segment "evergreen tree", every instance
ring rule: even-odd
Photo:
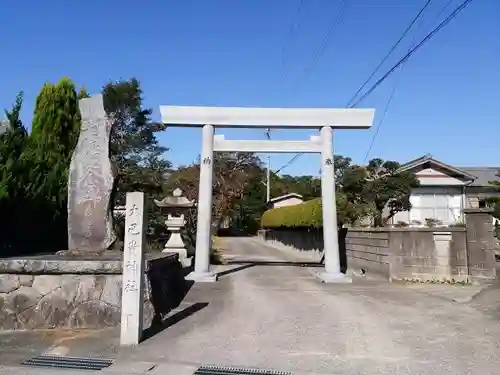
[[[7,122],[7,127],[6,132],[0,135],[0,225],[3,234],[0,237],[0,255],[8,255],[15,252],[16,246],[24,238],[26,238],[26,228],[21,233],[19,223],[23,222],[24,208],[23,202],[24,196],[25,181],[18,177],[25,175],[26,169],[22,159],[22,155],[27,144],[28,134],[20,119],[20,113],[23,101],[23,93],[19,92],[15,103],[10,111],[5,111]]]
[[[125,205],[125,192],[138,191],[144,192],[149,198],[163,198],[164,193],[163,188],[171,168],[171,163],[162,156],[168,149],[159,145],[155,134],[165,128],[160,124],[151,121],[152,109],[144,108],[143,103],[142,91],[138,79],[133,79],[107,83],[103,88],[104,108],[113,122],[110,145],[110,156],[118,175],[116,185],[115,204],[120,205]],[[154,241],[163,235],[164,229],[164,223],[159,211],[154,205],[153,201],[149,199],[147,204],[150,232],[150,240]],[[123,233],[123,220],[115,222],[115,230],[120,238]]]
[[[0,245],[4,253],[15,253],[65,250],[67,243],[67,179],[70,159],[78,138],[80,123],[80,117],[75,86],[68,78],[63,78],[55,85],[46,83],[37,97],[31,133],[29,137],[19,118],[23,94],[19,95],[12,110],[6,113],[9,121],[9,129],[1,138],[0,179],[1,193],[0,205],[1,217],[6,235],[2,237]]]
[[[134,78],[129,80],[108,83],[103,89],[104,105],[107,113],[113,121],[110,146],[110,156],[119,173],[118,192],[118,199],[120,204],[124,203],[124,194],[128,191],[139,190],[153,195],[162,193],[162,188],[166,175],[171,167],[171,163],[162,157],[168,149],[159,145],[155,133],[163,129],[162,125],[151,122],[152,109],[143,107],[143,99],[139,81]]]
[[[5,111],[7,127],[4,134],[0,134],[0,199],[7,198],[15,191],[14,187],[15,181],[13,177],[16,175],[16,171],[19,167],[19,160],[24,149],[28,134],[20,119],[20,113],[23,101],[23,93],[21,92],[17,95],[15,103],[10,111]]]

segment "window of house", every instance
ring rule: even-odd
[[[411,210],[411,221],[425,224],[425,219],[430,218],[438,220],[445,224],[453,224],[460,220],[461,216],[462,198],[461,194],[451,194],[447,192],[442,193],[425,191],[426,192],[417,192],[411,196],[412,209]]]

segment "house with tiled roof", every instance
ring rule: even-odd
[[[496,175],[500,171],[500,167],[457,167],[441,162],[430,155],[426,155],[402,165],[401,171],[412,171],[420,182],[420,187],[412,190],[410,200],[413,208],[409,211],[400,212],[393,217],[389,224],[395,225],[399,222],[404,222],[413,225],[424,225],[427,218],[437,220],[445,225],[451,225],[464,221],[463,208],[476,208],[481,206],[484,199],[489,196],[500,194],[492,189],[490,181],[500,181],[500,177]]]

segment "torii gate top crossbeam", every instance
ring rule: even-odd
[[[324,108],[260,108],[238,107],[213,107],[191,106],[160,106],[162,122],[168,126],[187,127],[201,127],[207,124],[217,127],[238,128],[252,128],[256,127],[265,128],[320,128],[324,126],[330,126],[334,128],[355,129],[371,128],[374,116],[375,109],[346,109]]]

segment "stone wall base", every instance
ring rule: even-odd
[[[120,325],[121,308],[122,275],[0,275],[0,329],[8,330],[50,328],[99,328]],[[154,315],[154,309],[151,301],[150,284],[146,281],[145,286],[144,315],[144,327],[150,326]]]
[[[121,325],[122,261],[117,254],[113,259],[60,259],[56,256],[38,257],[19,259],[0,259],[0,330],[17,330],[59,328],[90,328],[95,329]],[[183,270],[175,254],[147,254],[145,266],[144,320],[143,327],[150,327],[155,317],[161,317],[179,305],[187,289],[185,284]]]

